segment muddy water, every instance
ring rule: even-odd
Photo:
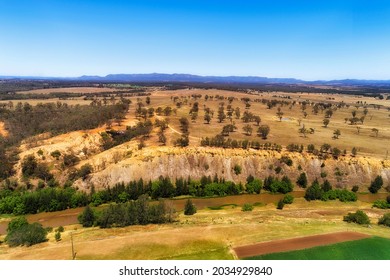
[[[196,198],[192,199],[193,203],[196,205],[197,209],[203,209],[207,207],[215,207],[232,204],[241,205],[245,203],[252,203],[250,204],[259,203],[265,204],[272,203],[276,203],[285,195],[281,194],[277,194],[261,193],[263,194],[230,196],[211,198]],[[27,220],[30,222],[39,222],[45,227],[55,227],[69,225],[78,223],[77,216],[82,212],[83,208],[77,208],[56,212],[42,213],[31,215],[27,215]],[[358,194],[358,200],[371,203],[379,199],[386,199],[388,193],[380,193],[376,194]],[[172,203],[177,211],[183,210],[186,199],[173,199]],[[8,222],[0,222],[0,234],[5,234]],[[304,197],[304,191],[295,191],[290,193],[292,195],[296,198]]]

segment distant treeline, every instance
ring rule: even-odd
[[[23,93],[25,94],[17,93],[13,93],[13,92],[5,94],[0,94],[0,100],[10,100],[8,101],[17,100],[29,100],[34,99],[43,100],[48,99],[59,98],[60,100],[64,100],[74,98],[84,97],[84,100],[90,100],[99,97],[107,98],[110,97],[125,97],[142,96],[151,95],[145,92],[145,90],[141,89],[130,89],[128,90],[108,91],[104,91],[92,93],[62,92],[51,92],[46,94],[30,93]]]

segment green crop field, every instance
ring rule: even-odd
[[[320,246],[308,249],[262,255],[246,258],[249,260],[390,260],[390,239],[378,237],[369,238],[355,241],[350,241],[324,246]]]

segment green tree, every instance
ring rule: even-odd
[[[378,224],[380,225],[384,225],[388,227],[390,227],[390,213],[386,213],[380,218],[379,219]]]
[[[325,118],[324,120],[323,118],[323,122],[325,129],[327,127],[330,122],[331,121],[327,118]]]
[[[60,241],[61,239],[61,234],[58,230],[55,234],[55,238],[56,242]]]
[[[207,113],[204,115],[204,119],[207,124],[209,124],[211,120],[211,117],[209,113]]]
[[[47,241],[47,231],[43,228],[41,224],[37,223],[29,224],[24,217],[20,217],[15,219],[11,220],[7,229],[7,235],[5,240],[10,247],[20,246],[21,245],[32,246],[32,245]]]
[[[78,216],[79,223],[80,222],[83,226],[84,227],[92,227],[95,223],[96,219],[96,215],[92,208],[88,205],[84,208],[83,212]]]
[[[184,214],[187,215],[194,215],[197,211],[196,206],[193,204],[191,199],[188,199],[186,202],[184,210]]]
[[[252,133],[253,129],[251,125],[250,124],[246,124],[243,128],[243,129],[246,134],[246,135],[250,136]]]
[[[267,139],[267,137],[270,131],[270,127],[267,125],[261,125],[258,129],[257,131],[258,133],[262,138],[263,139]]]
[[[305,172],[302,172],[299,176],[296,182],[300,187],[305,188],[307,187],[308,182],[307,177]]]
[[[383,184],[383,178],[379,175],[373,180],[375,181],[372,181],[370,185],[369,190],[372,193],[376,193],[382,188]]]
[[[277,209],[282,210],[283,209],[285,204],[283,200],[284,199],[280,199],[277,204]]]

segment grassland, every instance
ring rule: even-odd
[[[354,241],[343,242],[331,245],[314,247],[315,248],[278,253],[268,254],[259,256],[244,258],[250,260],[390,260],[390,239],[379,237],[372,237]]]
[[[25,248],[10,248],[4,244],[0,246],[0,259],[69,259],[71,255],[70,233],[72,232],[78,259],[229,259],[236,258],[232,250],[233,247],[258,243],[259,242],[334,232],[353,231],[387,238],[390,234],[390,228],[375,225],[378,219],[386,210],[371,209],[371,204],[362,202],[344,203],[335,201],[323,202],[319,201],[307,202],[300,197],[291,205],[286,206],[283,210],[277,210],[275,204],[271,203],[261,207],[255,207],[252,212],[243,212],[240,207],[225,207],[221,210],[199,210],[194,216],[186,216],[180,211],[177,221],[173,224],[138,226],[133,226],[122,228],[103,229],[95,228],[83,228],[79,225],[72,225],[66,226],[60,242],[54,242],[54,231],[48,235],[49,242]],[[373,225],[369,227],[364,227],[353,224],[349,224],[342,221],[343,215],[361,208],[370,216]]]

